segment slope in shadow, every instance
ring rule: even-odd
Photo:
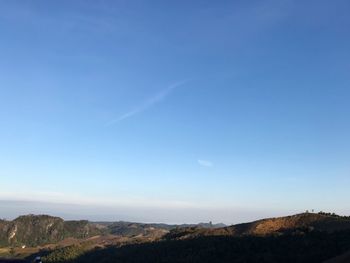
[[[277,262],[292,263],[298,262],[319,263],[342,253],[350,249],[350,231],[335,232],[331,233],[314,231],[314,232],[296,234],[292,233],[279,236],[267,236],[263,237],[253,236],[236,237],[228,236],[207,236],[183,240],[168,240],[156,242],[123,246],[119,248],[115,247],[94,250],[81,255],[74,259],[64,261],[57,254],[53,257],[48,256],[45,262],[66,263],[86,263],[95,262],[112,263],[116,262],[121,263],[141,263],[146,262],[179,263],[196,262],[206,263],[219,262],[224,263],[228,262],[277,263]],[[60,258],[60,261],[54,260]]]

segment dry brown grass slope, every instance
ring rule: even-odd
[[[328,215],[324,215],[312,213],[304,213],[300,214],[284,217],[265,219],[257,221],[250,223],[242,224],[231,226],[235,231],[236,234],[241,235],[247,234],[260,235],[266,235],[278,232],[283,232],[298,229],[306,229],[331,232],[343,230],[350,229],[350,219],[346,218],[336,217]]]
[[[166,237],[168,239],[186,239],[201,236],[234,236],[253,235],[262,236],[274,234],[282,234],[287,232],[300,231],[324,231],[328,232],[339,231],[347,229],[350,229],[350,218],[344,218],[312,213],[303,213],[285,217],[283,217],[264,219],[248,223],[234,225],[226,227],[214,229],[205,229],[196,227],[177,229],[171,231]]]

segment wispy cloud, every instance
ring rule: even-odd
[[[212,167],[213,165],[213,163],[211,161],[199,159],[197,160],[199,165],[206,167]]]
[[[113,119],[106,123],[106,126],[110,126],[120,122],[136,115],[145,111],[151,107],[165,99],[173,90],[185,84],[188,80],[184,80],[184,81],[174,83],[164,89],[160,92],[156,94],[152,97],[140,105],[136,107],[132,110],[128,112],[127,112],[115,119]]]

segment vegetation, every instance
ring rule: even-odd
[[[14,247],[23,245],[35,247],[36,246],[51,243],[56,243],[68,237],[80,238],[84,238],[102,233],[97,227],[87,221],[65,221],[61,218],[44,215],[37,216],[33,215],[19,217],[12,221],[0,221],[0,247],[14,246]]]
[[[45,262],[58,263],[88,263],[92,262],[115,263],[130,263],[155,262],[164,263],[197,262],[206,263],[219,262],[223,263],[228,262],[274,263],[281,262],[287,263],[292,262],[306,262],[310,263],[315,262],[319,263],[334,256],[342,253],[350,249],[350,231],[345,231],[341,232],[330,233],[322,232],[296,233],[279,236],[256,237],[258,236],[232,237],[228,236],[200,237],[192,239],[182,240],[169,240],[157,242],[129,245],[118,248],[111,247],[84,252],[80,247],[72,247],[61,249],[50,254],[44,259]]]
[[[7,247],[11,246],[18,247],[24,245],[33,247],[41,245],[60,242],[66,238],[73,238],[82,239],[98,235],[102,235],[111,234],[126,237],[145,236],[151,238],[159,238],[165,234],[168,230],[180,227],[195,226],[193,225],[184,225],[148,224],[125,222],[121,222],[108,223],[104,222],[96,223],[92,223],[86,220],[74,221],[65,221],[58,217],[54,217],[46,215],[28,215],[26,216],[21,216],[12,221],[0,220],[0,247]],[[202,223],[197,226],[214,228],[222,225],[215,225],[204,223]]]
[[[161,263],[230,262],[259,262],[266,263],[285,262],[322,262],[350,250],[350,218],[328,213],[319,213],[306,213],[284,217],[259,220],[254,222],[218,228],[206,228],[199,226],[187,226],[183,228],[156,229],[154,225],[123,222],[91,224],[87,221],[65,221],[61,219],[47,216],[33,216],[21,217],[13,221],[2,221],[0,229],[17,242],[25,240],[32,234],[32,242],[46,242],[71,236],[78,238],[70,239],[55,244],[63,247],[47,249],[35,252],[28,258],[29,262],[34,256],[39,255],[43,257],[43,262],[58,263],[88,263],[93,262],[112,263],[157,262]],[[102,234],[91,239],[86,238],[97,234]],[[109,235],[113,232],[118,235]],[[17,234],[13,235],[15,229]]]
[[[76,259],[84,253],[84,247],[77,245],[73,245],[71,246],[54,250],[52,253],[51,252],[48,256],[44,257],[44,262],[64,262],[71,261]]]
[[[350,219],[350,216],[343,216],[333,213],[326,212],[320,211],[318,214],[320,215],[332,217],[336,218],[349,219]]]
[[[150,235],[154,234],[154,230],[163,230],[167,231],[180,228],[193,227],[208,228],[212,228],[212,229],[216,228],[225,227],[225,225],[221,223],[221,224],[204,223],[194,224],[171,225],[165,224],[146,224],[131,222],[117,221],[119,222],[107,223],[99,223],[103,225],[106,225],[108,229],[108,233],[116,235],[119,235],[127,237],[131,237],[139,235]]]

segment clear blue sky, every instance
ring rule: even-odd
[[[110,215],[124,213],[123,219],[172,222],[213,221],[229,222],[314,209],[348,214],[350,171],[350,3],[346,0],[195,1],[28,1],[2,0],[0,8],[0,199],[64,204],[57,213],[87,216],[94,212],[79,214],[79,209],[67,209],[72,205],[88,207],[104,207]],[[27,211],[41,212],[35,205],[28,205]],[[6,217],[8,212],[2,205],[0,210]],[[104,220],[105,211],[99,217]]]

